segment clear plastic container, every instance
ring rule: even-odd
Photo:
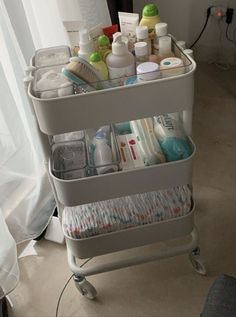
[[[67,46],[59,46],[55,47],[52,47],[48,48],[40,49],[35,52],[35,67],[38,68],[52,66],[68,63],[71,56],[70,48]]]
[[[88,159],[89,173],[91,175],[98,175],[116,172],[120,170],[120,157],[119,153],[116,139],[115,134],[113,129],[110,125],[108,126],[104,126],[99,128],[89,129],[85,131],[85,136],[88,155]]]
[[[76,141],[83,140],[85,135],[84,132],[85,131],[73,131],[75,132],[71,132],[62,134],[54,135],[52,139],[52,143],[66,142],[69,141]]]
[[[36,97],[46,99],[60,97],[74,94],[74,89],[73,84],[68,78],[63,75],[62,70],[65,65],[60,65],[58,66],[52,66],[48,67],[40,68],[35,71],[33,85],[33,91]]]
[[[72,142],[57,143],[52,146],[52,170],[54,175],[59,178],[67,180],[74,179],[82,178],[87,176],[87,156],[85,144],[83,141],[70,141]]]

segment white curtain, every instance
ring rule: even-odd
[[[19,277],[17,264],[16,249],[16,244],[25,240],[34,238],[42,233],[49,221],[55,207],[55,201],[45,172],[41,150],[37,133],[36,124],[33,118],[23,83],[24,71],[26,64],[19,40],[16,35],[13,24],[11,20],[13,17],[9,15],[3,0],[0,0],[0,94],[0,170],[0,298],[12,290],[16,284]]]
[[[111,23],[105,0],[88,1],[82,0],[9,0],[0,0],[0,127],[0,253],[0,298],[6,294],[14,288],[19,278],[16,250],[16,244],[40,235],[49,222],[55,207],[55,202],[44,167],[43,158],[36,126],[32,113],[23,82],[24,70],[35,49],[59,45],[68,44],[68,38],[63,26],[63,20],[73,20],[77,17],[74,12],[78,12],[78,20],[82,16],[87,20],[86,24],[88,28],[100,23],[104,25]]]

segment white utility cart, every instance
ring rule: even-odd
[[[181,50],[173,39],[173,52],[184,60],[184,70],[182,74],[166,78],[162,78],[141,84],[135,85],[118,87],[52,99],[40,99],[35,97],[32,92],[32,84],[26,79],[28,94],[32,103],[32,111],[36,118],[38,125],[45,158],[45,164],[55,196],[60,218],[65,206],[73,206],[141,193],[149,192],[181,185],[191,184],[193,159],[195,154],[195,144],[191,141],[192,125],[192,110],[194,99],[194,74],[196,67],[195,61]],[[120,122],[150,117],[157,115],[178,112],[182,114],[183,124],[185,131],[190,138],[192,149],[192,155],[186,159],[153,166],[70,180],[60,179],[53,174],[51,168],[51,155],[50,136]],[[84,277],[130,266],[186,253],[190,258],[191,263],[198,273],[205,275],[206,271],[200,257],[197,231],[194,225],[194,202],[191,211],[187,215],[163,221],[81,239],[74,239],[65,235],[66,240],[69,266],[74,274],[75,284],[82,294],[91,299],[96,296],[96,290]],[[76,262],[77,258],[83,259],[142,246],[154,243],[178,238],[187,235],[191,235],[191,242],[157,251],[153,254],[124,259],[110,263],[106,263],[91,267],[87,266],[82,268]],[[34,57],[31,64],[34,65]]]

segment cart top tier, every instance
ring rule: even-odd
[[[152,116],[165,113],[171,113],[191,109],[193,104],[194,86],[194,74],[196,67],[195,61],[183,53],[173,39],[173,49],[175,56],[183,58],[184,66],[172,75],[162,76],[158,79],[142,83],[125,86],[112,87],[112,88],[93,91],[86,93],[48,99],[42,99],[38,98],[33,95],[32,84],[29,85],[28,93],[33,102],[34,108],[40,129],[45,134],[52,135],[74,131],[115,122],[119,122]],[[31,64],[34,64],[34,57]]]

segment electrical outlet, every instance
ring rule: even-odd
[[[211,8],[211,16],[215,17],[214,18],[219,20],[220,19],[221,19],[226,16],[227,7],[226,9],[226,7],[218,6],[214,6],[212,7]]]

